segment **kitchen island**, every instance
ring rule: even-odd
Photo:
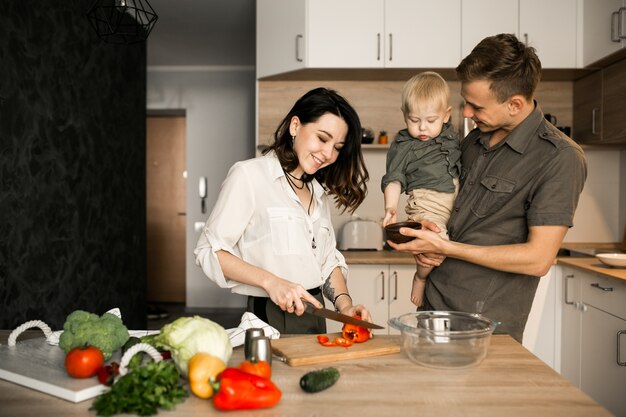
[[[471,416],[484,417],[553,416],[574,417],[611,416],[611,414],[507,335],[494,335],[486,359],[477,367],[458,370],[441,370],[422,367],[413,363],[402,353],[336,362],[313,366],[291,367],[278,361],[273,364],[273,380],[283,393],[280,403],[272,409],[245,411],[230,413],[239,416],[354,416]],[[92,399],[75,404],[0,379],[0,417],[58,416],[63,417],[96,415],[89,409]],[[308,371],[331,365],[337,367],[341,373],[339,381],[330,389],[314,394],[304,393],[299,386],[299,378]],[[158,415],[187,416],[228,415],[214,409],[209,401],[191,396],[171,412],[160,411]],[[237,365],[243,358],[243,349],[239,347],[235,349],[229,365]],[[0,343],[5,344],[10,331],[0,331]],[[18,344],[22,337],[41,337],[41,333],[29,332],[18,339]]]

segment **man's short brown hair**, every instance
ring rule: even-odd
[[[541,63],[534,48],[530,47],[519,41],[514,34],[500,34],[483,39],[455,69],[460,82],[469,82],[483,80],[490,82],[490,89],[501,103],[514,95],[521,95],[529,101],[533,99],[534,93],[541,77]]]

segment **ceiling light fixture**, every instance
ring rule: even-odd
[[[158,18],[156,13],[147,0],[96,0],[87,13],[88,18],[99,38],[108,43],[125,44],[131,44],[145,41],[153,28]]]

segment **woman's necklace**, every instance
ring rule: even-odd
[[[305,184],[305,183],[302,178],[295,177],[295,176],[288,172],[284,170],[283,170],[287,176],[286,178],[291,186],[297,188],[295,189],[301,190],[304,188]],[[298,187],[293,181],[292,178],[294,179],[302,182],[302,185]]]
[[[308,191],[310,192],[310,199],[309,204],[307,210],[307,214],[311,216],[311,210],[314,197],[314,188],[312,185],[309,189],[309,183],[304,181],[300,178],[294,176],[287,171],[283,170],[287,175],[286,178],[290,186],[297,196],[297,190],[302,190],[306,186]],[[302,181],[302,185],[299,187],[295,184],[291,178],[293,178],[297,180]],[[315,249],[315,243],[313,239],[313,245]]]

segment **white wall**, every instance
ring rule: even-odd
[[[199,234],[194,229],[194,223],[205,221],[215,203],[222,182],[233,162],[254,157],[255,81],[255,71],[253,66],[218,67],[148,67],[147,84],[147,109],[186,109],[186,133],[187,205],[186,230],[186,308],[219,307],[240,307],[245,305],[245,298],[218,287],[204,275],[201,269],[195,265],[193,253]],[[198,181],[202,175],[208,178],[207,214],[202,214],[198,192]]]
[[[585,153],[588,163],[588,177],[574,219],[574,226],[569,231],[565,238],[565,242],[622,242],[626,220],[626,152],[613,149],[602,150],[592,149],[585,149]],[[383,194],[380,188],[380,181],[385,172],[386,150],[374,149],[366,149],[364,155],[370,176],[368,187],[368,195],[362,205],[357,209],[356,213],[359,217],[378,221],[382,221],[384,210]],[[335,210],[333,219],[333,223],[338,237],[343,224],[351,218],[348,214],[339,215]],[[406,202],[406,196],[402,196],[401,200],[398,206],[399,210],[403,210]]]

